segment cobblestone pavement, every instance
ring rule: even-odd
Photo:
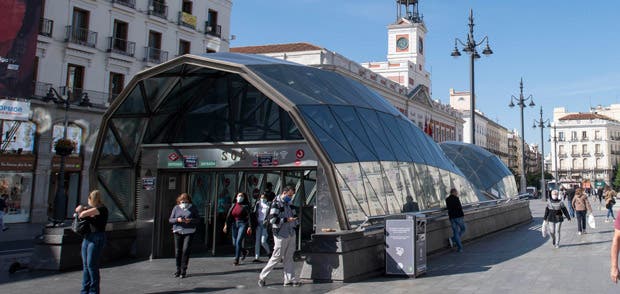
[[[540,232],[545,202],[531,199],[530,204],[534,218],[532,222],[515,227],[466,243],[464,253],[445,251],[429,257],[427,274],[415,279],[385,276],[356,283],[305,284],[299,288],[283,288],[281,270],[277,268],[267,280],[267,288],[258,288],[256,284],[259,271],[264,264],[247,263],[236,268],[229,257],[195,257],[190,260],[189,278],[183,279],[173,279],[174,259],[160,259],[148,261],[128,261],[102,268],[102,293],[273,293],[277,292],[314,293],[412,293],[564,293],[620,293],[620,286],[611,283],[609,279],[609,258],[610,240],[613,233],[613,224],[604,222],[604,210],[596,209],[597,227],[580,236],[576,234],[576,221],[563,223],[561,248],[554,249],[549,238],[542,238]],[[0,275],[0,292],[13,293],[75,293],[79,290],[81,271],[57,273],[53,272],[31,272],[24,270],[11,275],[3,271]],[[297,262],[298,274],[301,265]]]

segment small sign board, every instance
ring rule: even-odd
[[[414,229],[415,221],[413,217],[408,217],[404,219],[386,219],[385,228],[385,246],[386,254],[385,258],[386,265],[385,269],[387,274],[398,275],[404,275],[415,276],[415,267],[414,263],[415,253],[415,233]]]
[[[197,168],[198,166],[198,157],[195,155],[188,155],[183,157],[183,166],[186,168]]]
[[[142,180],[142,189],[146,191],[150,191],[155,189],[155,177],[143,177]]]

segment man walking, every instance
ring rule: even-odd
[[[462,252],[463,248],[461,240],[462,235],[466,232],[466,227],[464,221],[464,215],[461,203],[458,197],[458,192],[455,188],[451,188],[449,196],[445,200],[453,235],[449,240],[450,246],[453,247],[455,243],[457,247],[457,252]]]
[[[296,240],[295,228],[299,223],[295,208],[290,204],[295,193],[295,188],[288,186],[283,189],[282,194],[274,199],[269,212],[269,222],[271,225],[274,238],[274,247],[272,255],[267,264],[260,273],[258,283],[259,287],[264,287],[266,278],[278,262],[282,261],[283,265],[284,281],[284,286],[301,286],[301,283],[296,279],[294,266],[293,255],[295,250]]]
[[[571,219],[575,217],[575,210],[572,204],[573,199],[575,195],[575,188],[571,186],[571,188],[570,189],[566,191],[566,195],[567,205]]]

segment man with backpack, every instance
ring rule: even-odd
[[[293,258],[296,242],[296,234],[295,229],[298,225],[299,221],[297,217],[296,210],[291,204],[292,199],[295,194],[295,189],[290,186],[286,186],[283,190],[281,195],[275,198],[270,207],[268,219],[272,229],[274,240],[274,247],[272,255],[267,264],[260,273],[258,283],[259,287],[264,287],[266,278],[278,262],[282,261],[283,265],[284,279],[284,286],[292,286],[297,287],[302,285],[295,276],[294,262]]]

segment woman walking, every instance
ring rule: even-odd
[[[105,230],[108,218],[108,210],[103,204],[99,190],[93,190],[88,197],[88,206],[78,205],[75,210],[78,218],[88,220],[92,232],[85,235],[82,243],[81,252],[83,267],[83,272],[82,285],[80,293],[100,293],[100,275],[99,271],[101,254],[106,241]]]
[[[172,230],[174,238],[175,247],[176,269],[174,276],[184,278],[186,277],[189,258],[191,251],[191,245],[196,228],[196,225],[199,221],[199,213],[196,207],[192,203],[191,196],[186,193],[181,193],[176,200],[177,205],[173,208],[169,219],[169,223],[172,224]]]
[[[615,198],[617,193],[612,189],[608,186],[607,187],[606,185],[604,194],[605,200],[605,206],[607,210],[607,213],[605,222],[610,222],[610,216],[612,220],[615,220],[614,211],[613,213],[613,208],[616,202]]]
[[[559,196],[557,190],[553,190],[551,193],[551,199],[548,200],[547,205],[545,209],[544,218],[548,223],[548,231],[552,238],[553,246],[558,249],[560,245],[560,239],[561,225],[563,221],[563,216],[566,216],[569,222],[571,219],[567,209],[563,202]]]
[[[259,256],[260,258],[261,244],[265,251],[267,256],[271,255],[269,245],[267,242],[268,235],[267,226],[265,222],[269,213],[271,202],[268,202],[267,195],[263,193],[260,196],[260,200],[255,205],[253,214],[256,221],[255,228],[255,257],[253,262],[260,263]]]
[[[233,265],[237,266],[239,263],[240,255],[242,255],[241,260],[244,260],[248,253],[248,251],[243,248],[243,242],[246,233],[251,236],[253,224],[253,219],[251,214],[251,210],[247,195],[242,192],[237,194],[234,205],[229,210],[227,214],[224,227],[222,232],[227,233],[228,226],[232,227],[232,232],[233,243],[235,247],[235,257]]]
[[[576,213],[577,222],[578,226],[578,235],[586,234],[586,215],[588,212],[592,212],[592,208],[588,199],[582,188],[576,188],[575,195],[571,203]]]

